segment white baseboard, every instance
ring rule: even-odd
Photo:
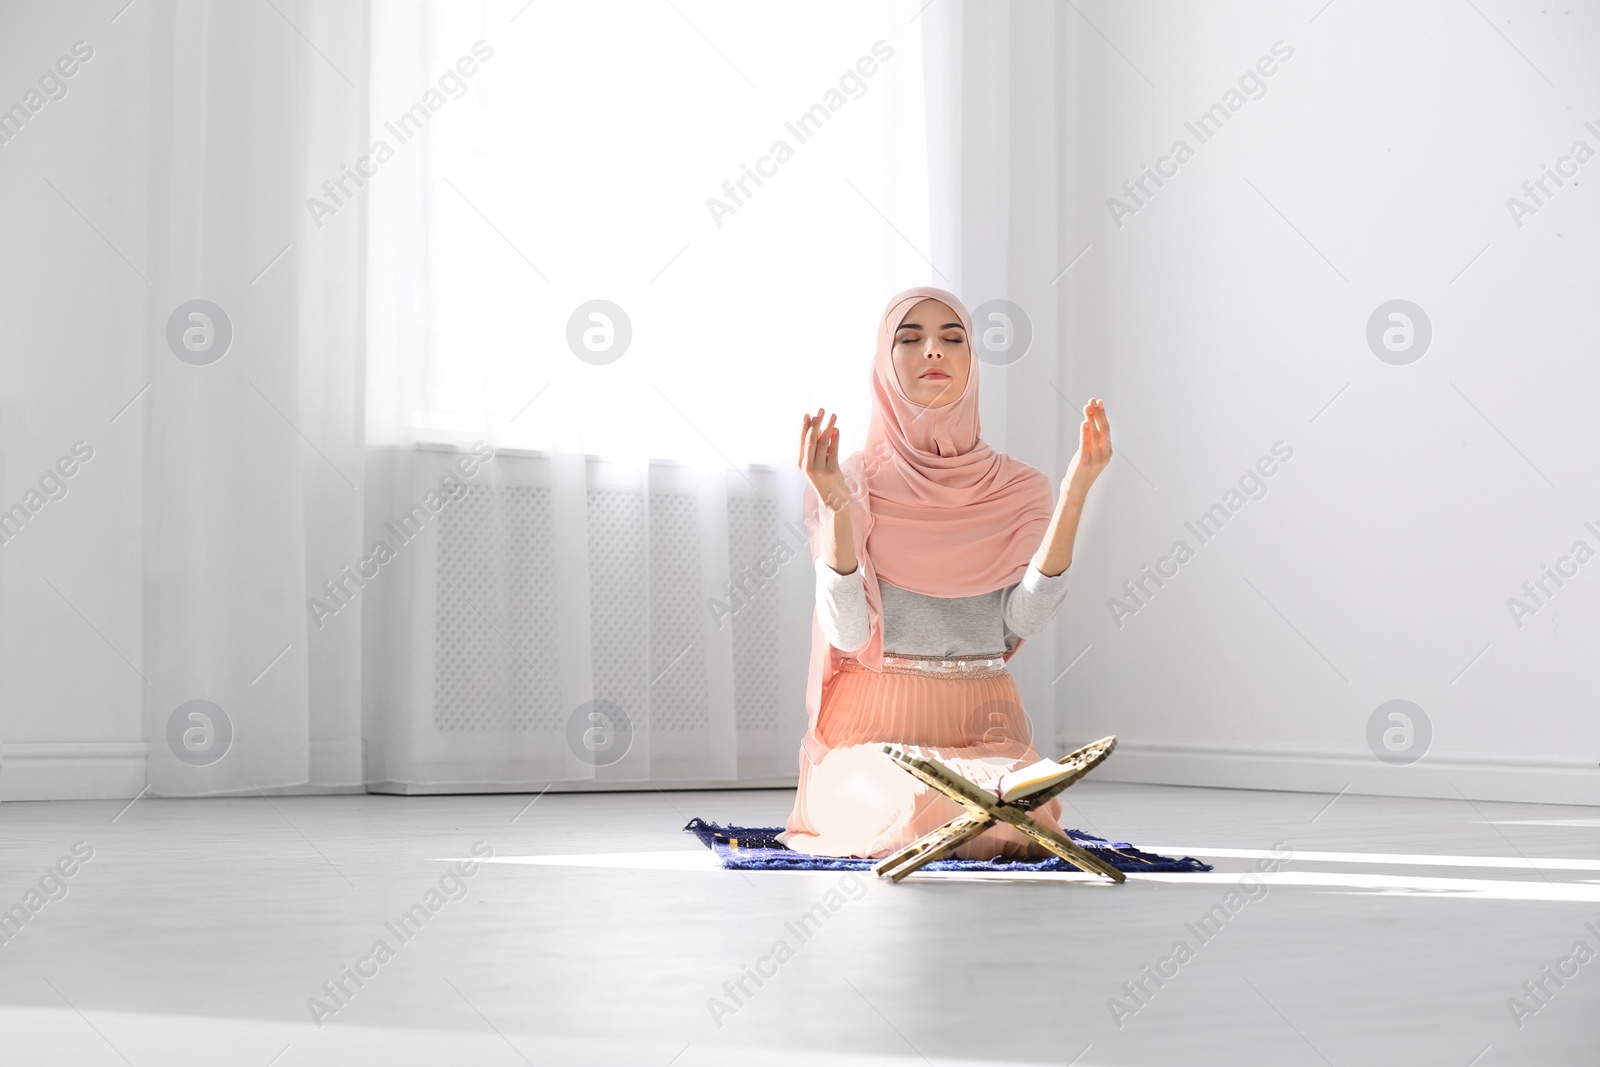
[[[148,742],[68,742],[46,743],[7,742],[0,746],[0,801],[103,799],[133,798],[144,788]]]
[[[1369,754],[1179,742],[1119,741],[1115,753],[1093,772],[1092,781],[1327,793],[1434,798],[1600,806],[1600,766],[1586,760],[1492,757],[1431,753],[1408,767],[1385,764]],[[0,746],[0,801],[133,798],[145,787],[146,742],[5,743]],[[366,785],[368,792],[407,794],[527,791],[526,783],[485,783],[477,786],[376,783]],[[673,789],[792,788],[795,780],[790,776],[738,782],[714,781],[672,783]],[[651,787],[637,783],[562,782],[553,784],[553,791],[625,790]],[[291,792],[360,792],[361,786],[336,789],[298,787]],[[1062,743],[1060,756],[1091,739]]]
[[[1119,741],[1114,753],[1091,774],[1094,781],[1292,791],[1414,797],[1600,806],[1600,765],[1588,760],[1496,757],[1431,752],[1416,763],[1404,766],[1389,765],[1366,753],[1179,742]],[[1078,745],[1064,742],[1059,755],[1064,755]]]

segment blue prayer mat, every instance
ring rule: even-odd
[[[703,844],[713,850],[724,868],[746,870],[869,870],[878,860],[861,858],[810,855],[789,849],[775,838],[785,827],[757,827],[723,826],[694,817],[682,830],[694,833]],[[1075,843],[1123,872],[1211,872],[1212,866],[1189,857],[1178,859],[1142,852],[1127,842],[1111,841],[1070,828],[1064,832]],[[925,864],[920,870],[930,870],[1080,873],[1078,868],[1056,856],[1040,860],[983,860],[941,859]]]

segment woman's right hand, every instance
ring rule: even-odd
[[[836,512],[844,508],[848,501],[848,489],[839,465],[839,432],[835,425],[836,415],[829,416],[825,426],[823,422],[824,408],[819,408],[815,416],[808,414],[803,417],[798,465],[825,509]]]

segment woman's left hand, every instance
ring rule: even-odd
[[[1083,408],[1085,418],[1080,428],[1080,446],[1069,466],[1068,473],[1062,484],[1062,491],[1067,497],[1081,503],[1095,480],[1109,463],[1112,455],[1109,426],[1103,401],[1097,398],[1092,398]]]

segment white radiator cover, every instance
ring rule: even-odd
[[[558,788],[794,785],[804,713],[814,574],[800,523],[798,479],[770,470],[712,473],[670,464],[628,464],[501,450],[413,536],[362,590],[369,789],[402,792],[520,790],[558,782]],[[427,493],[465,452],[421,447],[374,452],[369,463],[367,539],[397,543],[391,523]],[[627,757],[596,768],[576,757],[567,742],[568,719],[587,701],[604,699],[624,708],[636,731]]]

